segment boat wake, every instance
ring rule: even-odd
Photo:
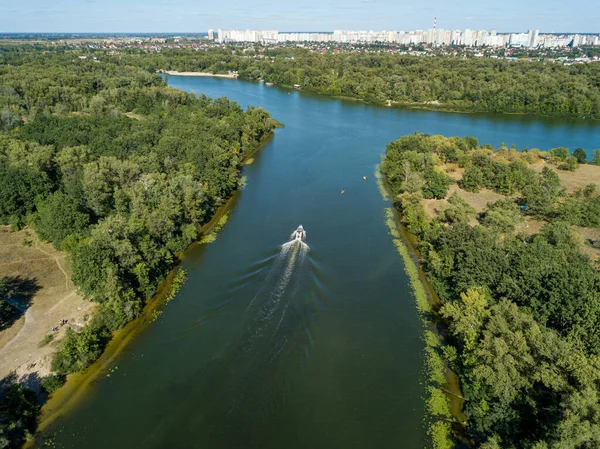
[[[320,270],[316,261],[312,258],[309,246],[297,234],[296,229],[292,240],[281,245],[275,254],[259,261],[235,288],[238,296],[245,296],[243,292],[255,285],[250,279],[262,278],[257,291],[251,297],[242,313],[243,323],[230,338],[231,342],[197,374],[203,380],[198,386],[200,391],[197,395],[212,403],[200,417],[190,409],[189,415],[194,425],[202,425],[208,429],[221,429],[224,423],[228,423],[228,429],[243,429],[242,423],[254,422],[258,425],[273,416],[278,416],[287,400],[286,392],[292,390],[294,381],[292,373],[301,368],[310,355],[310,349],[313,343],[312,330],[321,299],[318,275]],[[236,438],[234,430],[229,433],[232,439]]]

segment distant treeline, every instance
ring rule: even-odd
[[[530,113],[557,116],[600,118],[600,64],[594,63],[567,66],[552,62],[509,61],[500,59],[478,58],[420,57],[389,54],[332,53],[320,54],[300,49],[281,49],[265,50],[263,59],[251,51],[213,49],[209,50],[165,49],[158,53],[143,53],[143,58],[126,59],[134,64],[143,64],[148,70],[206,71],[216,73],[238,70],[240,79],[264,81],[286,86],[300,84],[302,89],[323,95],[352,97],[377,105],[400,105],[466,111],[484,111],[506,113]]]
[[[578,161],[561,148],[547,152],[518,152],[504,147],[498,150],[481,145],[473,138],[450,138],[417,134],[389,143],[381,168],[409,231],[418,236],[423,265],[441,301],[432,318],[446,331],[446,342],[436,350],[459,375],[465,401],[466,429],[469,438],[485,449],[514,448],[540,449],[600,447],[600,275],[597,264],[582,252],[582,241],[574,226],[600,229],[600,196],[594,184],[567,194],[552,165],[575,171]],[[439,419],[430,430],[435,448],[454,447],[450,440],[452,419],[442,380],[434,389],[439,392],[429,410]],[[470,193],[485,188],[505,196],[478,213],[459,193],[448,194],[450,186],[456,182],[447,173],[464,168],[457,185]],[[424,206],[426,199],[446,199],[438,215],[432,219]],[[527,219],[545,223],[536,235],[518,232]],[[532,169],[530,163],[546,163],[541,173]]]
[[[80,333],[69,331],[52,366],[56,374],[63,375],[85,368],[98,357],[111,332],[139,315],[145,300],[152,296],[173,265],[176,253],[185,249],[198,235],[199,228],[212,217],[216,209],[239,185],[238,173],[242,160],[272,133],[277,123],[262,109],[250,108],[246,111],[224,98],[214,100],[169,88],[158,75],[133,66],[78,58],[77,53],[12,47],[0,51],[0,223],[16,227],[31,225],[42,238],[70,254],[73,281],[84,296],[100,304],[100,310]],[[12,419],[15,411],[0,410],[0,445],[13,444],[21,433],[14,431],[32,421]],[[18,391],[11,386],[6,392]]]

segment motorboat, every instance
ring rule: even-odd
[[[299,225],[295,232],[292,235],[293,240],[300,240],[302,241],[306,239],[306,233],[302,225]]]

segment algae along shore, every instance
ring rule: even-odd
[[[402,259],[405,273],[409,279],[413,297],[422,322],[423,340],[425,344],[424,365],[426,385],[426,414],[424,421],[432,448],[439,449],[454,447],[456,442],[462,439],[464,421],[465,417],[463,413],[464,400],[456,374],[452,370],[444,355],[445,339],[436,322],[435,312],[439,307],[439,299],[425,273],[420,266],[415,236],[408,233],[402,222],[402,215],[394,208],[385,208],[385,222],[395,247]],[[377,164],[375,174],[382,199],[387,202],[391,199],[388,191],[390,187],[381,173],[381,166]]]
[[[107,61],[77,61],[77,74],[70,77],[70,87],[65,86],[65,54],[50,51],[45,59],[33,58],[20,64],[4,66],[0,82],[18,89],[34,103],[15,107],[23,120],[18,128],[0,134],[0,142],[4,149],[1,192],[11,192],[0,204],[0,221],[8,225],[0,239],[7,261],[0,269],[2,326],[0,336],[3,383],[0,395],[19,398],[8,403],[15,425],[8,423],[5,437],[9,445],[18,446],[35,428],[39,407],[29,390],[44,396],[50,394],[52,409],[77,397],[98,372],[102,371],[149,318],[157,320],[159,299],[173,294],[173,275],[176,287],[184,278],[171,272],[180,252],[206,232],[213,216],[220,215],[240,185],[239,174],[242,163],[271,137],[278,123],[260,108],[243,109],[226,99],[212,100],[170,88],[160,76],[135,67],[117,65]],[[42,85],[59,93],[74,89],[60,105],[73,113],[61,114],[34,92]],[[85,87],[97,76],[103,79],[92,94]],[[46,103],[43,112],[32,105]],[[66,376],[74,377],[62,390]],[[119,95],[108,95],[118,86]],[[101,357],[108,343],[110,350]]]
[[[433,447],[446,448],[462,441],[487,447],[577,447],[582,435],[573,433],[578,428],[593,447],[600,444],[597,432],[600,422],[587,413],[591,410],[600,411],[596,400],[585,413],[574,412],[571,404],[582,399],[582,390],[587,397],[596,397],[600,386],[600,371],[597,366],[600,337],[597,332],[597,318],[600,312],[600,244],[600,196],[595,184],[581,185],[582,177],[600,180],[600,166],[587,164],[587,158],[571,156],[566,148],[559,147],[543,152],[538,150],[520,151],[480,144],[474,137],[458,138],[416,133],[389,143],[381,167],[404,225],[418,240],[421,261],[440,301],[426,313],[443,334],[426,331],[427,371],[431,383],[427,405],[432,423],[429,433]],[[404,246],[398,245],[412,280],[418,276]],[[450,368],[459,378],[447,377]],[[546,413],[553,409],[553,418]],[[393,223],[389,212],[390,230]]]

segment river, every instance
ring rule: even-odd
[[[384,208],[390,205],[380,197],[373,173],[387,142],[413,132],[477,137],[483,143],[545,149],[559,146],[600,148],[600,123],[513,115],[462,114],[372,107],[358,102],[327,99],[304,93],[233,80],[170,76],[170,86],[215,97],[226,96],[244,106],[262,106],[284,125],[243,170],[247,185],[236,200],[228,222],[213,243],[190,247],[182,261],[189,279],[155,323],[135,339],[104,373],[89,387],[83,399],[54,422],[45,432],[60,448],[208,448],[315,449],[324,448],[421,448],[425,445],[422,329],[403,269],[384,222]],[[307,230],[306,244],[283,245],[299,223]]]

